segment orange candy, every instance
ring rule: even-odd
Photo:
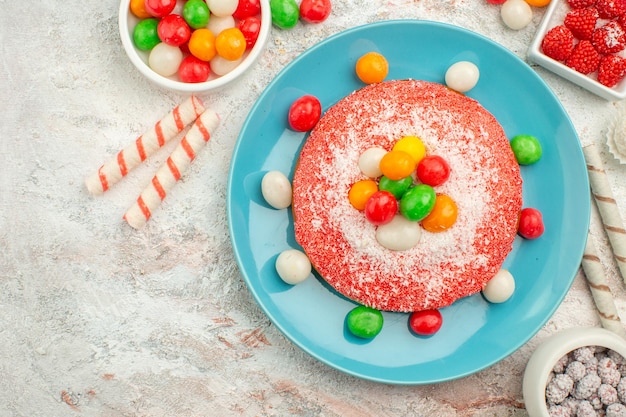
[[[246,41],[244,36],[240,29],[236,27],[232,27],[221,31],[216,38],[215,43],[217,54],[229,61],[234,61],[240,58],[244,53],[246,49]]]
[[[352,185],[349,191],[348,196],[350,202],[353,207],[361,211],[365,209],[366,203],[371,195],[378,191],[378,187],[377,183],[373,180],[360,180]]]
[[[190,53],[199,59],[205,61],[210,61],[216,54],[216,42],[214,34],[209,29],[201,28],[193,31],[188,44]]]
[[[435,233],[444,231],[451,227],[457,221],[458,210],[456,204],[452,198],[444,194],[440,194],[436,196],[434,208],[428,216],[423,219],[421,223],[423,228],[428,231]]]
[[[416,168],[416,161],[406,152],[398,150],[392,150],[384,155],[381,160],[379,167],[383,174],[388,178],[392,180],[400,180],[412,174]]]
[[[385,79],[388,73],[388,62],[384,56],[375,52],[369,52],[359,58],[356,64],[356,74],[361,81],[367,84],[380,83]]]
[[[541,7],[547,6],[551,1],[552,0],[525,0],[530,6]]]
[[[131,13],[135,16],[140,19],[143,19],[152,17],[152,15],[146,11],[144,4],[145,4],[145,0],[130,0],[130,4],[129,6]]]

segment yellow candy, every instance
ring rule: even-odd
[[[395,143],[392,149],[393,150],[403,151],[409,154],[414,160],[416,164],[419,163],[426,153],[425,145],[423,143],[418,137],[414,136],[405,136],[399,140]]]

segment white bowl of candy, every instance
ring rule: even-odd
[[[573,328],[556,333],[545,340],[533,353],[526,367],[523,383],[523,392],[526,408],[530,417],[573,416],[598,416],[613,417],[626,416],[626,358],[626,340],[607,330],[600,328]]]
[[[202,92],[217,89],[240,77],[257,59],[263,51],[270,33],[272,21],[269,0],[121,0],[119,10],[119,30],[123,46],[130,60],[143,75],[159,86],[180,92]]]

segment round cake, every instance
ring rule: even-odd
[[[502,127],[491,113],[474,100],[437,83],[415,80],[395,80],[366,86],[344,98],[326,111],[302,147],[293,179],[293,207],[295,236],[317,271],[336,291],[365,306],[388,311],[411,312],[444,307],[463,297],[479,292],[500,269],[513,244],[522,203],[522,181],[518,164]],[[376,226],[367,220],[363,213],[352,206],[348,198],[350,187],[356,182],[366,178],[357,165],[360,155],[369,148],[378,146],[390,151],[395,142],[405,136],[418,136],[425,146],[427,153],[442,156],[451,167],[448,181],[434,188],[437,194],[443,193],[454,199],[458,208],[457,222],[446,231],[434,233],[423,230],[418,244],[408,250],[394,251],[381,246],[376,239]]]

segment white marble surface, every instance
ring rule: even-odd
[[[382,19],[411,18],[450,22],[490,37],[523,58],[544,10],[534,9],[534,21],[524,30],[512,31],[501,23],[498,7],[481,0],[335,0],[332,16],[323,25],[302,25],[288,31],[273,29],[266,53],[246,77],[222,94],[200,96],[223,117],[220,129],[149,222],[140,232],[130,228],[121,217],[169,152],[161,152],[102,197],[89,197],[82,181],[108,157],[127,144],[184,99],[185,95],[156,89],[134,69],[122,50],[117,30],[117,1],[0,0],[0,246],[0,417],[9,416],[362,416],[526,416],[520,387],[524,367],[534,348],[549,334],[571,326],[600,325],[590,294],[581,272],[558,311],[532,340],[505,360],[473,376],[437,385],[408,387],[381,385],[344,375],[311,358],[286,340],[257,307],[239,274],[230,246],[225,211],[225,194],[230,155],[247,110],[277,72],[306,48],[345,28]],[[616,104],[602,100],[540,68],[535,68],[562,101],[584,144],[597,143],[623,217],[626,209],[625,167],[611,157],[604,142],[603,130],[616,114]],[[590,225],[620,311],[626,314],[626,294],[595,211]]]

